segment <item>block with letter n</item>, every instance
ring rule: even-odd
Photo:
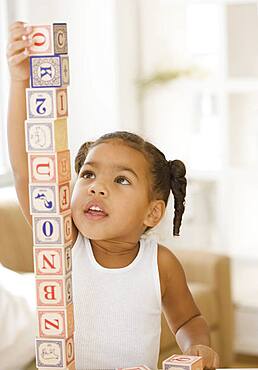
[[[64,277],[71,272],[72,268],[72,255],[71,251],[72,245],[56,247],[34,247],[34,270],[36,276],[51,276]]]

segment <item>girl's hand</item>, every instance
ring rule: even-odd
[[[28,47],[33,46],[33,41],[28,38],[32,31],[32,27],[26,27],[24,22],[17,21],[10,26],[9,31],[9,39],[6,52],[11,79],[11,80],[18,81],[23,81],[28,80],[30,76],[29,69]]]
[[[186,351],[185,355],[200,356],[202,357],[203,361],[203,368],[208,370],[209,369],[215,369],[220,366],[219,365],[219,357],[217,353],[211,348],[207,346],[203,345],[193,345]]]

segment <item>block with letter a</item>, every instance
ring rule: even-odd
[[[62,119],[54,120],[48,119],[50,120],[25,121],[25,125],[26,149],[27,152],[45,152],[49,153],[62,151],[67,150],[68,146],[67,129],[67,119]]]
[[[70,200],[71,196],[70,187],[70,182],[66,182],[68,183],[44,185],[33,184],[29,184],[30,204],[30,215],[39,215],[48,214],[57,215],[61,215],[70,209]]]
[[[33,45],[29,49],[29,55],[43,55],[64,54],[68,54],[67,29],[67,23],[55,23],[50,25],[33,25],[31,35],[30,33],[30,38],[34,41]]]
[[[46,276],[44,275],[53,276],[61,277],[66,275],[71,272],[72,266],[72,261],[71,246],[67,245],[69,246],[63,247],[65,246],[59,247],[34,247],[34,270],[36,276]]]
[[[202,359],[203,358],[199,356],[195,356],[179,355],[176,354],[163,361],[162,366],[163,364],[163,370],[191,370],[203,370]]]
[[[74,360],[74,342],[73,337],[66,339],[46,339],[36,338],[36,364],[38,368],[43,369],[52,368],[64,369],[68,368],[69,370],[69,366]]]
[[[47,88],[51,87],[55,88],[62,87],[66,87],[69,82],[69,64],[67,56],[63,57],[59,55],[46,56],[30,56],[30,86],[33,88]]]
[[[68,116],[68,105],[67,88],[53,88],[37,89],[27,88],[26,91],[27,117],[28,120],[51,119],[55,119],[64,118]]]
[[[60,307],[64,308],[68,306],[72,301],[72,278],[70,273],[66,277],[58,278],[52,278],[50,277],[46,278],[36,277],[36,288],[37,306],[40,308],[56,308]]]
[[[68,211],[62,215],[58,216],[32,216],[33,222],[33,240],[34,246],[58,246],[67,245],[71,243],[72,239],[72,224],[71,213],[72,212]]]
[[[42,338],[64,338],[62,339],[68,338],[73,335],[74,329],[73,306],[72,302],[66,308],[54,309],[39,309],[37,312],[37,335]]]
[[[71,177],[70,160],[70,150],[66,150],[61,152],[41,154],[43,153],[28,153],[29,177],[29,182],[34,184],[37,183],[51,183],[49,184],[58,183],[62,183],[70,181]]]

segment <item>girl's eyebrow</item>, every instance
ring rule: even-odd
[[[121,171],[126,171],[131,172],[138,180],[139,178],[139,176],[137,174],[132,168],[124,166],[125,165],[115,165],[111,166],[116,170]],[[82,169],[87,165],[89,165],[93,167],[98,167],[99,163],[94,161],[88,161],[90,162],[85,162],[83,166],[82,165]]]

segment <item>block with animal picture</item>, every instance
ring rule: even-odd
[[[69,210],[71,205],[71,197],[70,182],[59,184],[48,184],[44,185],[38,184],[29,184],[30,204],[30,215],[42,215],[46,214],[57,215],[61,215]]]
[[[48,339],[36,338],[36,364],[38,368],[47,369],[47,368],[56,369],[54,368],[60,369],[64,369],[68,368],[69,370],[69,365],[74,362],[74,341],[73,337],[66,339]]]

